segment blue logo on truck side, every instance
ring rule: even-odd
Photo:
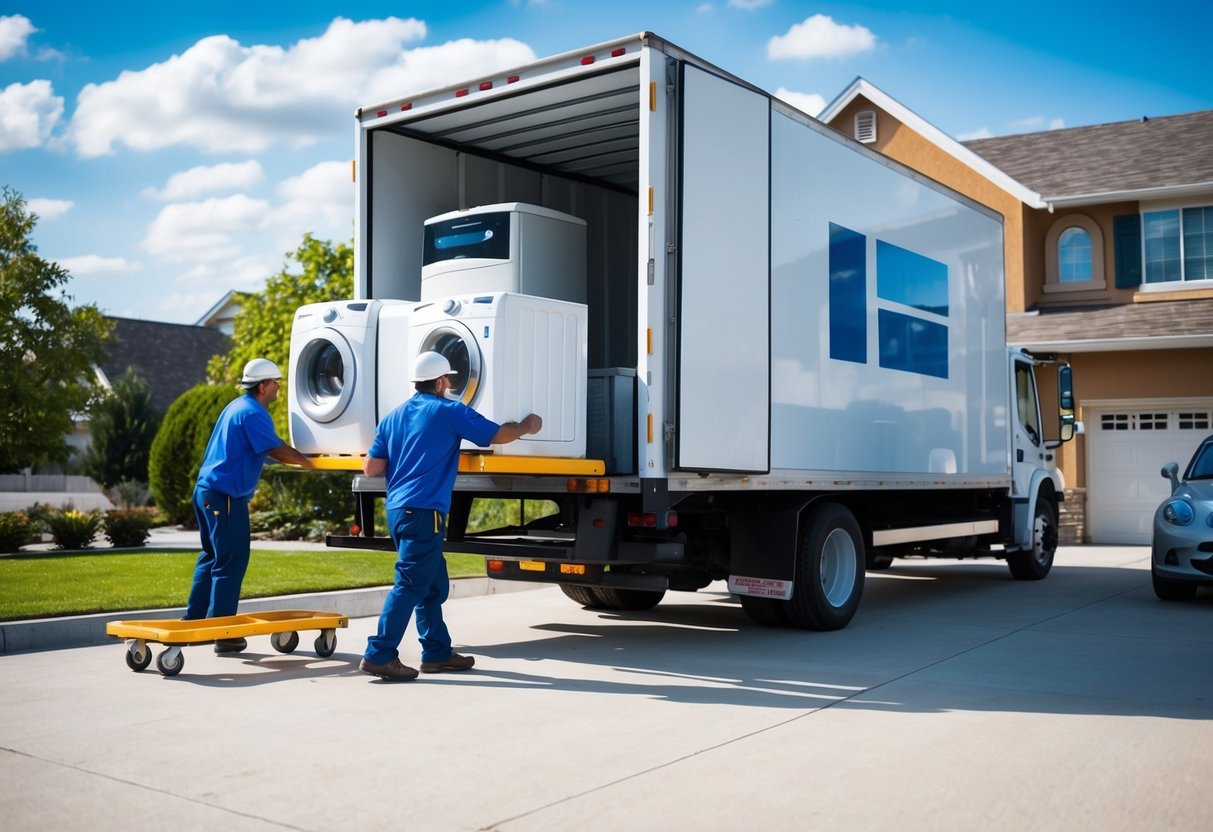
[[[901,247],[876,239],[876,295],[883,303],[877,311],[879,367],[941,378],[948,378],[948,326],[937,319],[949,317],[947,265]],[[840,225],[829,223],[829,338],[831,359],[868,364],[868,295],[867,236]]]

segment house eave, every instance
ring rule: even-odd
[[[1025,348],[1031,351],[1071,353],[1123,352],[1149,350],[1171,350],[1213,348],[1213,334],[1196,335],[1137,337],[1125,337],[1098,339],[1081,339],[1061,341],[1022,341],[1009,339],[1008,344],[1017,348]]]
[[[1213,181],[1127,190],[1068,195],[1047,195],[1042,198],[1051,213],[1058,209],[1065,209],[1120,202],[1135,201],[1140,202],[1170,199],[1181,199],[1194,196],[1213,194]]]

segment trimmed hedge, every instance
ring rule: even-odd
[[[169,408],[152,444],[148,465],[149,483],[158,508],[171,523],[196,526],[192,504],[193,490],[210,435],[224,407],[242,393],[233,387],[203,384],[186,391]]]

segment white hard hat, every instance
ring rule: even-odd
[[[443,376],[456,375],[447,358],[439,353],[428,351],[418,355],[414,362],[411,382],[420,382],[433,380]]]
[[[269,380],[280,380],[283,376],[275,363],[265,358],[256,358],[249,361],[244,368],[241,384],[247,387],[251,387],[261,382]]]

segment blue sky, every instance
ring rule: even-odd
[[[95,303],[108,314],[191,324],[230,289],[258,289],[308,231],[332,241],[351,238],[354,191],[349,181],[354,108],[647,29],[813,113],[861,75],[948,134],[961,139],[1103,123],[1213,108],[1213,79],[1207,59],[1213,35],[1213,5],[1206,0],[1024,2],[812,3],[783,0],[607,0],[487,0],[341,3],[318,0],[181,3],[4,0],[0,5],[0,183],[18,190],[41,217],[34,236],[41,256],[62,263],[73,275],[67,290],[75,303]]]

